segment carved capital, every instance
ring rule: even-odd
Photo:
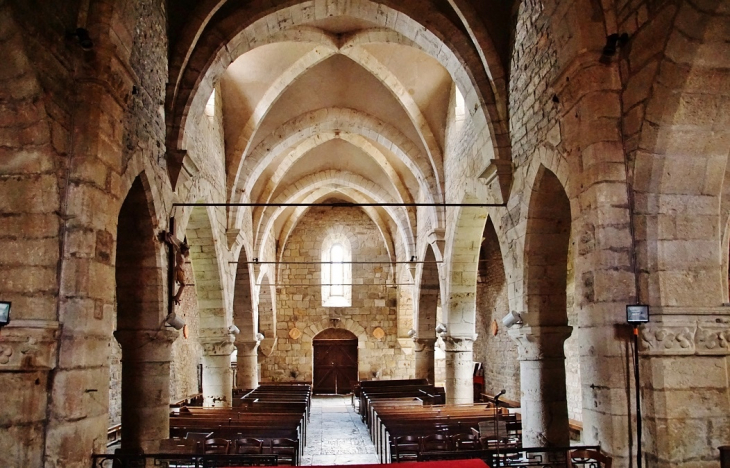
[[[59,323],[54,321],[28,320],[15,320],[0,330],[0,371],[22,371],[51,370],[56,366],[56,344],[59,334]]]
[[[225,355],[230,356],[235,348],[234,339],[230,334],[226,336],[214,337],[201,337],[200,342],[203,348],[203,354],[210,356],[221,356]]]
[[[645,355],[730,355],[730,317],[725,310],[711,311],[699,311],[687,310],[684,315],[672,314],[653,315],[650,323],[645,324],[641,327],[639,345],[641,353]]]
[[[238,356],[257,356],[257,349],[259,345],[259,341],[237,341],[234,343],[238,352]]]
[[[564,342],[572,334],[572,327],[568,326],[524,326],[522,327],[509,329],[508,334],[518,345],[519,360],[524,361],[535,361],[551,359],[564,359]]]
[[[454,352],[472,352],[475,339],[474,337],[465,337],[449,336],[445,336],[443,339],[445,346],[445,353]]]
[[[507,201],[511,187],[513,175],[512,161],[496,159],[492,159],[479,177],[494,195],[498,203],[503,203]]]
[[[443,260],[443,256],[445,251],[445,229],[435,229],[427,234],[427,241],[432,247],[437,261]]]
[[[435,347],[436,339],[434,338],[420,338],[414,337],[413,341],[415,345],[413,350],[418,353],[423,352],[433,352]]]
[[[128,362],[169,362],[171,359],[171,350],[172,344],[180,335],[180,331],[165,327],[167,328],[152,330],[118,330],[114,332],[114,336],[121,346],[122,350],[122,360]]]

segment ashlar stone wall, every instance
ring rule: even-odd
[[[277,283],[277,344],[269,356],[259,355],[262,381],[312,381],[312,339],[320,331],[333,325],[350,330],[359,338],[359,379],[397,379],[413,377],[413,356],[403,351],[397,338],[397,289],[384,286],[389,270],[387,251],[380,232],[370,218],[360,209],[347,207],[337,208],[321,207],[310,209],[293,232],[284,248],[282,262],[320,262],[322,241],[333,231],[342,233],[350,242],[352,261],[384,261],[382,265],[352,265],[352,307],[323,307],[322,302],[320,265],[315,263],[304,265],[282,265]],[[386,335],[380,340],[372,335],[376,327],[382,328]],[[295,340],[288,334],[295,328],[303,334]],[[330,323],[330,318],[340,319]]]
[[[507,292],[507,283],[500,248],[490,219],[485,229],[485,236],[480,253],[480,259],[476,301],[477,305],[476,324],[477,339],[474,344],[474,362],[482,362],[484,368],[485,392],[494,395],[503,389],[507,391],[505,398],[516,401],[520,401],[520,371],[516,343],[508,336],[506,328],[502,326],[502,319],[509,311]],[[498,331],[494,335],[491,326],[493,321],[497,321]]]

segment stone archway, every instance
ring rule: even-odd
[[[190,258],[193,268],[200,318],[200,342],[203,348],[203,394],[205,406],[231,406],[233,381],[233,372],[231,367],[230,358],[233,348],[233,339],[228,329],[228,321],[225,302],[225,294],[219,262],[220,255],[215,248],[219,243],[215,237],[211,222],[212,210],[204,207],[194,207],[191,213],[185,232],[190,248]]]
[[[159,259],[159,246],[155,244],[152,217],[142,178],[137,176],[119,212],[115,271],[117,306],[117,329],[114,336],[121,345],[121,403],[122,449],[126,451],[154,450],[158,441],[169,437],[169,391],[171,344],[179,335],[178,331],[164,327],[163,274]]]
[[[255,336],[258,324],[254,312],[252,291],[253,289],[251,267],[248,261],[246,247],[242,246],[239,254],[234,286],[233,309],[233,322],[239,329],[239,333],[236,337],[235,344],[237,351],[237,374],[235,386],[240,389],[255,389],[258,385],[258,362],[257,349],[259,343]]]
[[[500,243],[491,215],[484,228],[479,257],[476,300],[477,305],[476,326],[477,338],[474,345],[474,360],[482,363],[484,370],[484,390],[490,394],[496,394],[502,389],[506,390],[505,398],[520,401],[520,374],[516,343],[511,340],[501,321],[510,310],[508,296],[508,283]],[[495,321],[496,329],[492,327]]]
[[[346,329],[338,328],[328,328],[317,334],[312,340],[313,348],[312,374],[313,378],[313,392],[321,394],[346,394],[352,392],[353,386],[358,382],[358,339],[356,335]]]
[[[414,338],[415,346],[415,378],[426,378],[431,384],[435,384],[434,350],[436,339],[435,329],[437,318],[437,310],[440,298],[440,283],[439,274],[433,247],[429,245],[426,249],[421,275],[417,306],[416,334]]]
[[[526,312],[522,315],[526,325],[518,329],[510,329],[510,335],[518,342],[523,412],[523,444],[528,447],[537,446],[569,446],[569,436],[564,346],[564,342],[570,335],[572,328],[567,325],[567,294],[568,256],[571,227],[570,202],[560,182],[554,173],[542,166],[538,172],[531,196],[528,215],[525,254]]]

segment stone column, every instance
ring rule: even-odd
[[[0,407],[0,420],[2,424],[0,431],[0,466],[43,466],[43,441],[39,434],[43,434],[48,400],[47,391],[50,373],[57,366],[59,323],[54,321],[14,319],[8,325],[0,330],[0,384],[7,402],[11,402]],[[99,388],[91,377],[85,380],[88,386],[83,389],[75,388],[76,401],[82,404],[94,404],[93,397],[102,398],[98,394],[105,395],[103,387]],[[82,350],[77,356],[86,357]],[[63,382],[67,388],[73,385]]]
[[[473,348],[474,338],[470,337],[462,337],[448,336],[444,338],[445,348],[446,382],[445,380],[446,404],[472,404],[474,400],[473,395]]]
[[[247,342],[239,341],[235,343],[237,350],[237,388],[242,389],[254,389],[258,387],[258,341],[251,341]]]
[[[135,451],[142,450],[148,453],[156,451],[159,447],[159,440],[169,438],[170,371],[171,351],[173,341],[179,336],[179,331],[171,329],[160,330],[118,330],[114,334],[122,349],[122,412],[121,416],[122,434],[122,449],[126,451]]]
[[[518,343],[521,377],[521,401],[523,430],[522,435],[524,447],[569,446],[569,424],[566,393],[565,357],[563,347],[565,340],[571,335],[572,327],[566,326],[526,326],[509,330],[510,337]]]
[[[414,349],[415,353],[415,378],[420,379],[427,379],[429,383],[434,384],[435,380],[434,357],[434,351],[436,340],[435,338],[413,338],[415,345]]]
[[[640,376],[643,419],[643,454],[645,459],[654,460],[654,466],[661,467],[694,466],[704,463],[708,466],[718,466],[718,447],[730,443],[730,311],[725,307],[702,308],[696,307],[651,307],[651,321],[641,326],[639,338],[640,358]],[[631,422],[635,432],[635,416]],[[636,396],[632,387],[631,396]]]
[[[231,366],[231,355],[234,349],[233,338],[229,335],[225,337],[220,337],[213,341],[203,341],[203,373],[202,377],[204,402],[203,405],[209,407],[228,407],[232,406],[232,400],[233,374]]]

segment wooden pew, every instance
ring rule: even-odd
[[[371,435],[383,462],[390,460],[393,454],[392,446],[396,437],[409,435],[419,437],[440,433],[452,436],[458,434],[469,434],[473,428],[478,428],[480,422],[489,422],[494,420],[495,410],[486,404],[464,405],[426,406],[421,407],[415,406],[403,407],[398,402],[382,403],[373,403],[373,413]],[[504,428],[504,436],[508,435],[505,424],[518,421],[516,415],[505,414],[500,416],[501,420],[500,427]]]
[[[170,422],[170,436],[183,438],[190,432],[212,433],[212,437],[219,437],[233,441],[237,439],[249,437],[265,440],[268,445],[272,439],[292,439],[298,441],[296,455],[298,464],[306,442],[306,427],[311,403],[310,398],[311,392],[309,386],[267,387],[263,389],[257,389],[244,395],[239,406],[231,408],[193,408],[189,407],[175,408],[171,411]]]

